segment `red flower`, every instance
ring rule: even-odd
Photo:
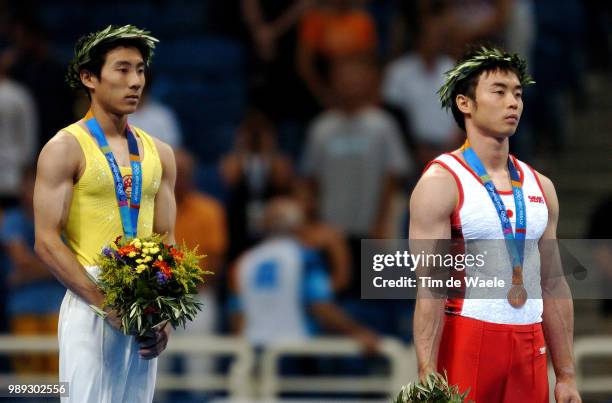
[[[178,261],[182,260],[184,256],[183,252],[180,251],[173,247],[171,247],[169,251],[169,254],[177,261]]]
[[[118,253],[122,256],[128,255],[129,253],[138,251],[137,250],[136,247],[132,245],[126,245],[118,250]]]
[[[159,269],[167,278],[171,278],[172,272],[172,271],[167,262],[163,261],[157,261],[152,265],[155,267],[159,268]]]

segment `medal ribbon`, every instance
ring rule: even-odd
[[[137,142],[132,130],[126,125],[126,131],[132,171],[132,189],[131,196],[129,201],[124,187],[123,180],[120,170],[100,125],[90,111],[86,116],[86,124],[89,130],[96,140],[109,165],[113,178],[117,200],[124,234],[128,238],[135,238],[137,234],[137,228],[142,190],[142,175],[141,164]]]
[[[513,163],[511,158],[508,158],[508,165],[514,197],[516,213],[516,226],[515,232],[513,235],[512,225],[508,217],[506,208],[490,177],[467,139],[462,148],[462,152],[465,159],[469,166],[476,172],[489,195],[497,212],[501,225],[504,237],[506,241],[506,246],[511,259],[513,271],[513,285],[522,285],[522,269],[524,258],[524,254],[526,231],[526,212],[520,177],[516,168]]]

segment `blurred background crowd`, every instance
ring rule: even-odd
[[[146,93],[130,122],[176,147],[178,216],[176,227],[177,240],[198,246],[207,256],[202,265],[216,274],[199,293],[206,307],[187,332],[191,334],[244,334],[255,346],[325,334],[343,334],[358,340],[368,352],[375,352],[381,336],[390,336],[410,344],[413,300],[360,300],[360,240],[370,238],[402,238],[407,236],[407,203],[414,183],[429,159],[460,146],[464,137],[449,114],[441,109],[436,92],[467,43],[486,41],[525,56],[537,84],[525,91],[525,109],[517,135],[512,138],[512,152],[555,181],[561,205],[560,238],[612,238],[612,193],[611,50],[611,3],[594,0],[217,0],[88,1],[86,5],[72,0],[0,2],[0,238],[3,248],[0,293],[0,331],[16,334],[55,334],[59,307],[64,291],[33,252],[32,192],[35,160],[40,148],[59,130],[85,115],[87,97],[70,91],[63,78],[78,37],[111,24],[132,24],[149,30],[160,39],[148,76]],[[611,304],[607,301],[577,301],[577,334],[610,333]],[[297,373],[320,370],[377,371],[376,361],[325,363],[301,360],[288,366]],[[58,371],[56,358],[39,355],[27,359],[1,357],[3,371]],[[211,372],[211,362],[196,359],[163,364],[168,371]]]

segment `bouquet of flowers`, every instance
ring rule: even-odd
[[[457,385],[449,385],[446,372],[443,375],[436,373],[431,373],[427,375],[426,379],[420,382],[410,383],[407,385],[403,386],[397,397],[393,401],[393,403],[465,403],[469,390],[461,394]]]
[[[104,306],[113,308],[121,320],[124,334],[142,336],[169,323],[175,328],[180,325],[185,326],[187,320],[193,320],[202,305],[195,299],[198,284],[205,282],[202,276],[213,273],[203,271],[199,266],[199,260],[203,257],[196,254],[197,248],[191,251],[185,247],[179,248],[164,243],[160,235],[154,234],[150,237],[129,239],[120,236],[103,249],[96,262],[100,270],[96,283],[105,296]],[[107,314],[95,306],[91,306],[102,318]]]

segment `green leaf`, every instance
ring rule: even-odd
[[[459,388],[455,385],[449,385],[446,373],[443,375],[436,373],[431,373],[422,381],[408,384],[403,386],[393,403],[465,403],[469,390],[460,395]]]

